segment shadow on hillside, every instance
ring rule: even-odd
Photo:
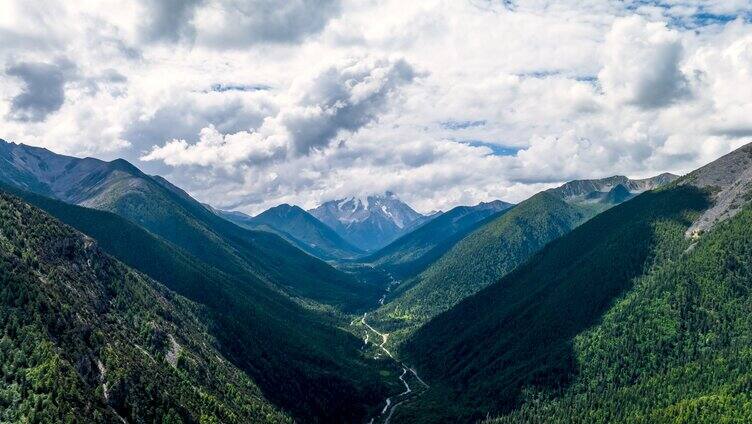
[[[645,193],[592,219],[565,236],[551,243],[529,261],[501,280],[428,323],[405,345],[409,357],[432,382],[437,382],[447,390],[440,396],[426,396],[421,402],[443,419],[476,420],[491,415],[506,413],[519,405],[522,389],[529,387],[554,393],[567,387],[577,373],[572,343],[576,336],[599,322],[615,300],[631,288],[635,278],[641,275],[653,263],[656,253],[655,247],[661,231],[684,231],[691,223],[692,216],[709,206],[707,194],[691,186],[676,186],[668,189]],[[439,422],[419,418],[416,422]]]

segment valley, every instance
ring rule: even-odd
[[[365,343],[368,345],[369,333],[374,333],[377,337],[374,344],[381,340],[377,346],[379,350],[385,354],[385,358],[395,361],[401,370],[398,380],[404,385],[404,390],[400,393],[386,398],[384,407],[381,411],[379,417],[370,419],[369,423],[380,423],[387,424],[390,422],[395,411],[399,406],[416,398],[425,390],[430,388],[419,376],[415,369],[396,359],[390,351],[385,346],[388,340],[389,334],[380,332],[374,328],[366,321],[368,313],[366,312],[360,320],[360,324],[366,329],[366,334]],[[412,388],[408,380],[413,380]],[[417,383],[419,384],[419,388],[413,389]],[[354,320],[351,324],[355,324],[358,320]]]
[[[80,397],[58,410],[22,404],[7,411],[5,417],[23,416],[29,408],[48,414],[65,414],[66,408],[95,410],[103,417],[165,416],[162,408],[187,422],[204,413],[230,423],[266,413],[261,422],[442,423],[486,420],[490,423],[585,420],[597,411],[597,422],[667,419],[683,412],[669,405],[697,400],[669,393],[689,375],[705,383],[690,387],[691,396],[726,396],[733,406],[746,401],[743,395],[749,376],[745,348],[736,340],[746,340],[748,223],[752,147],[746,146],[682,178],[669,174],[634,181],[623,176],[573,181],[535,195],[516,205],[499,201],[459,207],[421,219],[393,193],[326,206],[346,213],[347,219],[373,219],[368,205],[390,204],[393,212],[377,218],[398,220],[405,232],[372,253],[361,249],[354,240],[367,234],[366,225],[352,242],[301,208],[284,205],[254,217],[208,208],[162,178],[148,176],[121,160],[113,163],[65,157],[19,145],[4,145],[5,161],[0,168],[0,215],[6,224],[0,238],[9,253],[2,267],[11,278],[37,279],[32,304],[43,303],[42,310],[87,310],[86,324],[72,319],[57,325],[46,315],[36,322],[20,285],[5,293],[13,312],[0,320],[15,335],[17,320],[33,323],[33,336],[52,349],[48,359],[62,362],[62,373],[81,379]],[[131,351],[114,339],[59,339],[60,325],[81,328],[125,313],[138,315],[139,327],[109,323],[114,333],[139,341]],[[178,385],[200,385],[219,400],[210,411],[198,400],[179,408],[174,397],[142,385],[137,370]],[[113,310],[100,300],[114,296],[144,296],[132,309]],[[215,379],[187,375],[189,369],[203,376],[212,369],[244,393],[226,392]],[[86,272],[86,280],[75,284],[69,277],[96,259],[109,264]],[[83,195],[60,191],[55,185],[58,178],[76,179]],[[638,389],[665,393],[661,401],[636,400],[629,394]],[[26,364],[4,378],[22,387]],[[718,360],[730,363],[711,375],[698,368]],[[80,290],[96,294],[86,306],[73,297]],[[14,335],[7,352],[29,351]],[[138,281],[136,294],[118,287],[124,281]],[[167,309],[152,310],[144,304],[152,299]],[[85,166],[97,179],[72,171]],[[158,405],[141,397],[156,392]],[[110,380],[112,369],[129,376]],[[49,280],[64,283],[48,291]],[[18,214],[31,218],[19,227]],[[120,369],[114,358],[128,358]],[[100,253],[85,253],[94,245]]]
[[[546,251],[625,205],[638,204],[652,190],[671,183],[677,177],[664,174],[653,179],[631,180],[619,176],[600,180],[574,181],[515,205],[499,201],[459,207],[427,217],[416,213],[393,193],[369,197],[366,202],[352,199],[330,204],[318,212],[342,213],[346,222],[393,219],[393,227],[405,232],[380,249],[368,253],[355,246],[357,238],[367,239],[368,225],[358,227],[358,237],[344,231],[338,233],[301,208],[282,204],[254,217],[204,206],[162,178],[147,176],[124,161],[106,162],[65,157],[21,145],[5,144],[5,172],[0,174],[0,188],[92,238],[110,255],[204,308],[210,334],[215,338],[218,354],[256,383],[263,396],[296,420],[344,419],[353,422],[391,423],[478,419],[468,404],[482,403],[485,410],[496,411],[477,389],[462,386],[435,368],[441,362],[462,368],[466,353],[456,354],[452,340],[444,340],[436,331],[460,337],[484,321],[467,322],[470,312],[452,320],[467,326],[433,330],[476,297],[499,298],[485,294]],[[164,360],[173,365],[179,362],[182,343],[170,333]],[[59,178],[79,181],[76,196],[55,186]],[[465,352],[479,336],[473,335],[456,348]],[[437,401],[446,396],[455,400],[449,404]],[[478,378],[477,388],[490,382]],[[497,298],[494,309],[504,305]],[[91,171],[97,178],[85,177]]]
[[[752,0],[358,0],[0,0],[0,424],[752,424]]]

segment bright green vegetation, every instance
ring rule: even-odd
[[[291,296],[330,305],[346,310],[355,310],[374,303],[380,294],[372,287],[362,284],[353,277],[340,271],[294,247],[275,234],[264,231],[254,231],[242,228],[220,217],[181,190],[160,177],[148,176],[123,159],[106,162],[90,158],[82,159],[58,155],[44,149],[6,143],[0,140],[0,180],[11,186],[74,204],[115,213],[146,229],[177,246],[200,260],[242,280],[250,275],[276,287]]]
[[[204,308],[177,295],[145,276],[132,270],[103,253],[94,242],[14,197],[0,192],[0,363],[0,421],[38,423],[119,423],[122,418],[135,423],[211,423],[292,422],[269,403],[258,388],[245,374],[223,358],[207,329],[213,325]]]
[[[95,208],[113,212],[130,220],[180,247],[197,258],[236,277],[243,278],[251,274],[276,286],[290,295],[328,304],[347,310],[355,310],[371,304],[379,295],[374,287],[364,285],[351,276],[335,269],[324,262],[305,253],[291,245],[277,235],[264,231],[254,231],[242,228],[218,216],[164,180],[156,179],[160,186],[147,179],[147,189],[141,190],[132,188],[98,204]]]
[[[460,240],[493,217],[497,217],[513,205],[499,201],[473,206],[459,206],[434,218],[374,253],[359,261],[371,264],[384,270],[389,273],[396,279],[401,280],[415,276],[424,270],[448,251]]]
[[[399,412],[407,422],[473,421],[491,415],[511,413],[509,422],[578,422],[640,422],[668,421],[698,411],[731,415],[731,409],[749,404],[744,394],[750,387],[749,341],[750,337],[750,264],[746,257],[752,248],[749,214],[721,228],[691,249],[683,233],[708,205],[707,195],[694,187],[680,186],[644,194],[600,214],[544,248],[529,261],[495,283],[427,323],[405,343],[403,352],[432,384],[431,391]]]
[[[544,192],[538,194],[514,207],[500,216],[492,218],[459,242],[437,261],[415,278],[397,287],[395,299],[380,309],[375,316],[384,329],[405,328],[409,331],[440,313],[449,309],[460,301],[484,288],[523,263],[550,241],[570,231],[595,213],[589,209],[569,204],[555,196]]]
[[[253,276],[235,277],[205,263],[170,243],[162,240],[132,223],[112,213],[80,207],[15,189],[14,193],[98,241],[103,249],[127,264],[163,283],[176,292],[205,306],[214,323],[208,330],[217,339],[218,347],[229,360],[247,373],[261,388],[268,399],[302,419],[329,421],[344,417],[351,421],[360,420],[388,395],[378,373],[380,365],[363,357],[360,351],[362,341],[335,327],[343,324],[337,316],[330,317],[304,309]]]
[[[241,213],[220,211],[219,214],[225,218],[245,228],[273,232],[300,249],[316,257],[327,260],[350,258],[363,254],[362,251],[345,240],[332,229],[304,210],[297,206],[283,204],[269,209],[254,217],[250,217]]]
[[[695,243],[684,239],[676,228],[668,228],[660,234],[661,256],[650,270],[635,281],[633,288],[610,308],[597,325],[576,336],[572,342],[575,373],[569,386],[539,394],[531,387],[521,408],[498,420],[499,423],[535,422],[545,417],[545,422],[640,423],[695,423],[752,422],[752,274],[752,208],[748,207],[736,217],[714,228]]]

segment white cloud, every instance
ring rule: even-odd
[[[222,0],[213,5],[208,5],[199,9],[196,18],[196,25],[199,43],[222,49],[244,47],[261,42],[282,43],[299,42],[305,38],[322,30],[331,18],[340,13],[340,0],[292,0],[281,2],[274,0]]]
[[[289,2],[219,0],[119,2],[115,0],[71,2],[24,2],[7,0],[0,15],[0,138],[48,147],[65,154],[94,155],[107,159],[123,156],[151,173],[162,173],[203,201],[253,212],[284,201],[309,206],[331,198],[391,190],[424,211],[499,198],[517,202],[540,189],[567,179],[623,174],[644,176],[665,171],[685,172],[752,139],[752,26],[748,21],[752,6],[747,0],[643,2],[517,0],[509,2],[427,0],[419,2],[358,0],[345,2],[296,0]],[[18,120],[18,106],[32,100],[33,84],[7,71],[17,64],[56,64],[64,56],[72,65],[59,90],[45,91],[44,108],[27,108],[27,116],[41,119]],[[54,72],[46,72],[39,81],[56,81]]]
[[[645,108],[654,108],[668,105],[689,94],[689,82],[679,67],[683,51],[680,35],[675,31],[669,30],[663,23],[649,22],[638,16],[634,16],[616,21],[607,36],[603,49],[605,53],[605,63],[598,76],[606,95],[618,102]]]
[[[147,161],[160,160],[169,165],[193,165],[229,167],[243,161],[254,163],[307,154],[314,150],[327,147],[342,131],[352,133],[375,120],[387,101],[399,87],[412,81],[415,75],[413,70],[404,60],[348,60],[337,66],[328,67],[310,80],[293,83],[293,102],[282,108],[277,115],[266,117],[258,130],[236,132],[232,134],[222,135],[212,126],[201,129],[200,142],[191,145],[184,140],[173,140],[161,147],[156,146],[140,159]]]
[[[273,0],[141,0],[142,16],[147,18],[136,24],[141,38],[147,42],[196,44],[222,50],[229,49],[240,49],[262,43],[295,43],[322,30],[331,18],[340,13],[340,0],[292,0],[281,2]]]

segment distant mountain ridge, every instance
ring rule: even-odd
[[[374,195],[368,196],[364,199],[353,197],[325,202],[321,205],[308,211],[312,215],[335,231],[346,240],[364,251],[373,251],[381,248],[416,226],[426,221],[430,218],[417,212],[403,202],[392,192],[387,191],[384,195]]]
[[[669,174],[663,174],[656,177],[640,180],[631,180],[626,177],[618,176],[601,179],[572,181],[555,188],[541,192],[518,204],[501,214],[485,221],[459,241],[416,276],[408,279],[397,286],[388,300],[373,316],[392,326],[403,327],[408,332],[501,278],[526,261],[551,241],[561,237],[588,220],[606,210],[633,197],[637,191],[650,189],[675,178]]]
[[[175,244],[212,265],[220,267],[235,275],[242,275],[251,270],[257,278],[268,281],[291,294],[330,303],[329,293],[340,299],[334,302],[352,302],[354,292],[346,293],[340,291],[361,290],[360,284],[355,279],[300,251],[276,235],[268,232],[243,229],[216,215],[185,192],[163,178],[146,175],[133,165],[122,159],[107,162],[91,158],[78,158],[56,154],[48,150],[14,143],[0,142],[0,182],[73,204],[112,212],[124,217]],[[327,292],[327,301],[319,296]]]
[[[215,211],[221,216],[241,226],[251,229],[271,231],[279,235],[294,245],[312,255],[322,259],[342,259],[356,257],[364,252],[345,240],[332,229],[298,206],[282,204],[271,208],[254,217],[235,211]]]
[[[605,178],[597,179],[576,180],[568,182],[558,187],[546,191],[557,196],[568,202],[594,202],[605,199],[612,190],[618,190],[622,191],[619,197],[625,197],[625,191],[633,195],[662,186],[676,180],[679,176],[668,173],[663,173],[656,176],[642,179],[631,179],[625,176],[619,175]]]
[[[746,342],[752,335],[749,323],[752,287],[752,145],[748,144],[686,175],[599,214],[535,253],[528,261],[421,327],[403,346],[401,353],[432,381],[432,392],[425,393],[401,419],[413,423],[468,422],[497,414],[496,423],[544,422],[557,423],[588,422],[610,423],[749,422],[749,383],[752,379],[752,362]]]
[[[415,275],[423,270],[442,255],[484,220],[510,208],[515,205],[499,200],[488,202],[482,202],[474,206],[459,206],[439,215],[399,238],[385,247],[360,260],[386,270],[395,278],[402,279]]]

